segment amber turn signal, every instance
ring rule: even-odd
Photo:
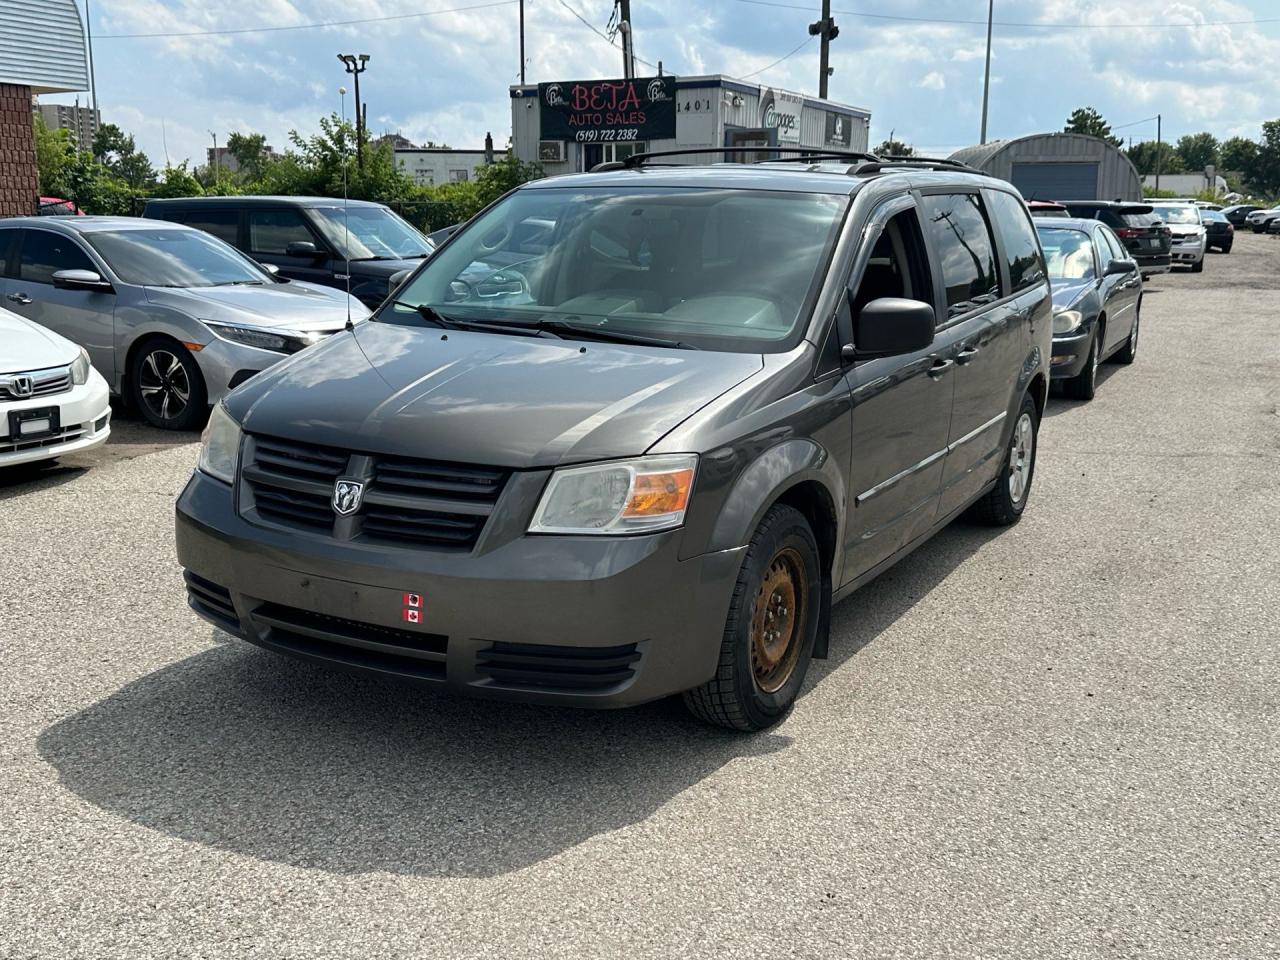
[[[660,473],[640,473],[636,475],[629,502],[623,513],[623,517],[650,517],[682,512],[686,509],[692,486],[694,470],[690,468]]]

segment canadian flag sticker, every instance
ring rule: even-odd
[[[420,609],[422,606],[422,595],[415,593],[403,593],[403,603],[405,607]]]
[[[421,611],[416,609],[407,608],[403,610],[403,619],[407,622],[415,624],[421,624]]]

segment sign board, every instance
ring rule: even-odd
[[[760,125],[765,128],[776,128],[778,143],[799,143],[801,138],[800,133],[800,120],[803,107],[803,97],[797,94],[771,88],[762,88],[760,103]]]
[[[648,78],[539,83],[538,92],[540,104],[540,137],[544,140],[568,140],[587,143],[674,139],[676,134],[676,80],[671,76]]]
[[[825,143],[831,146],[849,147],[851,143],[852,118],[843,114],[826,112]]]

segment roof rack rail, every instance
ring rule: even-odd
[[[801,162],[807,159],[825,160],[876,161],[881,159],[874,154],[799,147],[770,146],[734,146],[691,148],[637,153],[618,161],[611,161],[598,164],[591,168],[591,172],[603,172],[638,168],[658,158],[711,154],[732,155],[743,155],[763,153],[788,154],[793,156],[767,158],[759,162]]]
[[[909,168],[939,170],[955,170],[985,176],[991,176],[984,171],[959,161],[945,158],[937,158],[910,156],[884,156],[863,164],[850,171],[851,175],[857,175],[881,172],[886,168]]]

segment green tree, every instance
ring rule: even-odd
[[[481,166],[476,173],[477,200],[482,208],[521,184],[542,177],[545,173],[539,164],[522,162],[509,152],[492,163]]]
[[[95,135],[93,142],[93,154],[111,174],[136,191],[144,189],[155,182],[155,171],[146,155],[136,148],[134,137],[124,133],[116,124],[102,124]]]
[[[887,139],[874,148],[871,152],[879,156],[898,156],[907,157],[914,156],[914,148],[904,142],[893,139]]]
[[[256,133],[244,134],[233,132],[228,136],[227,145],[228,151],[236,160],[242,179],[255,179],[261,176],[267,159],[265,135]]]
[[[67,198],[71,191],[67,171],[76,157],[69,130],[50,130],[37,114],[34,118],[34,134],[40,195]]]
[[[1158,171],[1164,174],[1171,174],[1183,172],[1185,168],[1181,157],[1171,144],[1157,141],[1145,141],[1133,145],[1126,153],[1141,176],[1153,175]]]
[[[1113,136],[1111,128],[1096,109],[1089,107],[1082,107],[1074,110],[1067,120],[1064,131],[1092,136],[1107,140],[1115,146],[1120,147],[1123,142],[1121,138]]]
[[[1206,131],[1181,137],[1177,143],[1176,150],[1185,168],[1190,171],[1201,172],[1209,165],[1218,163],[1220,144],[1216,137]]]
[[[1258,152],[1252,170],[1248,172],[1247,178],[1253,190],[1268,196],[1273,196],[1280,193],[1280,119],[1263,122],[1262,137],[1258,144]]]
[[[1219,163],[1223,170],[1241,174],[1247,180],[1249,171],[1253,169],[1257,161],[1259,153],[1259,145],[1254,141],[1244,137],[1237,136],[1224,141],[1221,145],[1219,152]]]
[[[157,197],[176,197],[199,196],[204,193],[204,189],[193,173],[189,171],[187,161],[183,160],[178,166],[168,166],[161,174],[159,182],[152,188],[151,195]]]

